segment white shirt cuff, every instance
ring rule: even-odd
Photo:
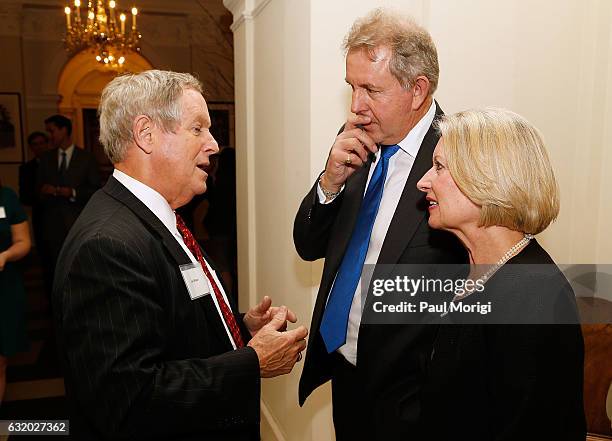
[[[340,190],[336,196],[328,200],[322,190],[320,183],[317,183],[317,193],[319,198],[319,202],[322,204],[328,204],[332,202],[343,190],[344,189],[344,185],[342,186]]]

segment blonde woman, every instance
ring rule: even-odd
[[[423,427],[429,439],[444,440],[457,439],[474,441],[546,439],[563,440],[584,440],[586,435],[582,393],[583,381],[583,341],[575,309],[575,301],[571,287],[552,259],[533,236],[543,231],[557,216],[559,209],[558,187],[542,140],[536,129],[521,116],[503,109],[469,110],[443,118],[439,124],[441,138],[433,154],[433,166],[417,184],[429,202],[429,226],[454,233],[467,249],[470,260],[470,278],[484,284],[484,291],[462,299],[468,302],[497,299],[497,324],[465,324],[441,325],[434,343],[423,400]],[[553,324],[558,311],[565,311],[564,319],[575,324]]]

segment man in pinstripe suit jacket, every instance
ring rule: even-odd
[[[270,377],[290,372],[305,346],[306,329],[302,327],[284,332],[287,322],[297,319],[286,307],[272,308],[269,297],[241,317],[226,309],[229,302],[214,271],[214,266],[194,245],[173,210],[187,203],[194,195],[204,191],[208,157],[219,150],[209,131],[210,120],[200,83],[190,75],[159,71],[149,71],[115,78],[104,90],[100,106],[100,138],[116,169],[105,187],[94,195],[72,229],[60,254],[54,285],[54,311],[65,372],[65,384],[71,412],[71,433],[81,440],[142,439],[205,440],[259,440],[260,377]],[[194,283],[194,269],[202,275],[205,285]]]

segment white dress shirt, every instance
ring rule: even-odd
[[[176,225],[176,215],[164,197],[156,191],[139,181],[116,169],[113,172],[113,176],[142,202],[164,225],[176,240],[194,264],[200,265],[196,258],[187,247]],[[210,296],[214,303],[232,346],[236,350],[236,345],[221,311],[215,294],[211,292]],[[211,267],[209,263],[204,259],[214,280],[218,287],[226,304],[230,304],[216,273]]]
[[[435,117],[435,103],[432,99],[432,104],[427,112],[402,141],[398,144],[400,148],[389,160],[382,197],[373,227],[364,265],[377,263],[386,234],[391,222],[420,146]],[[351,363],[356,366],[357,362],[357,350],[358,336],[361,319],[361,287],[363,282],[368,287],[370,280],[361,279],[365,276],[363,270],[352,300],[348,321],[346,343],[337,350]],[[372,174],[381,156],[379,150],[376,154],[376,160],[370,168],[366,187],[366,191]],[[319,185],[317,190],[320,203],[326,203],[326,198]]]
[[[68,170],[71,159],[75,148],[75,144],[71,144],[66,150],[62,150],[61,148],[58,148],[58,171],[60,167],[62,159],[62,152],[66,152],[66,170]]]

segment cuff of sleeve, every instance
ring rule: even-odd
[[[335,200],[342,192],[344,188],[344,184],[341,188],[337,195],[332,198],[328,200],[322,190],[320,183],[317,183],[317,192],[319,203],[324,204],[329,204]]]

